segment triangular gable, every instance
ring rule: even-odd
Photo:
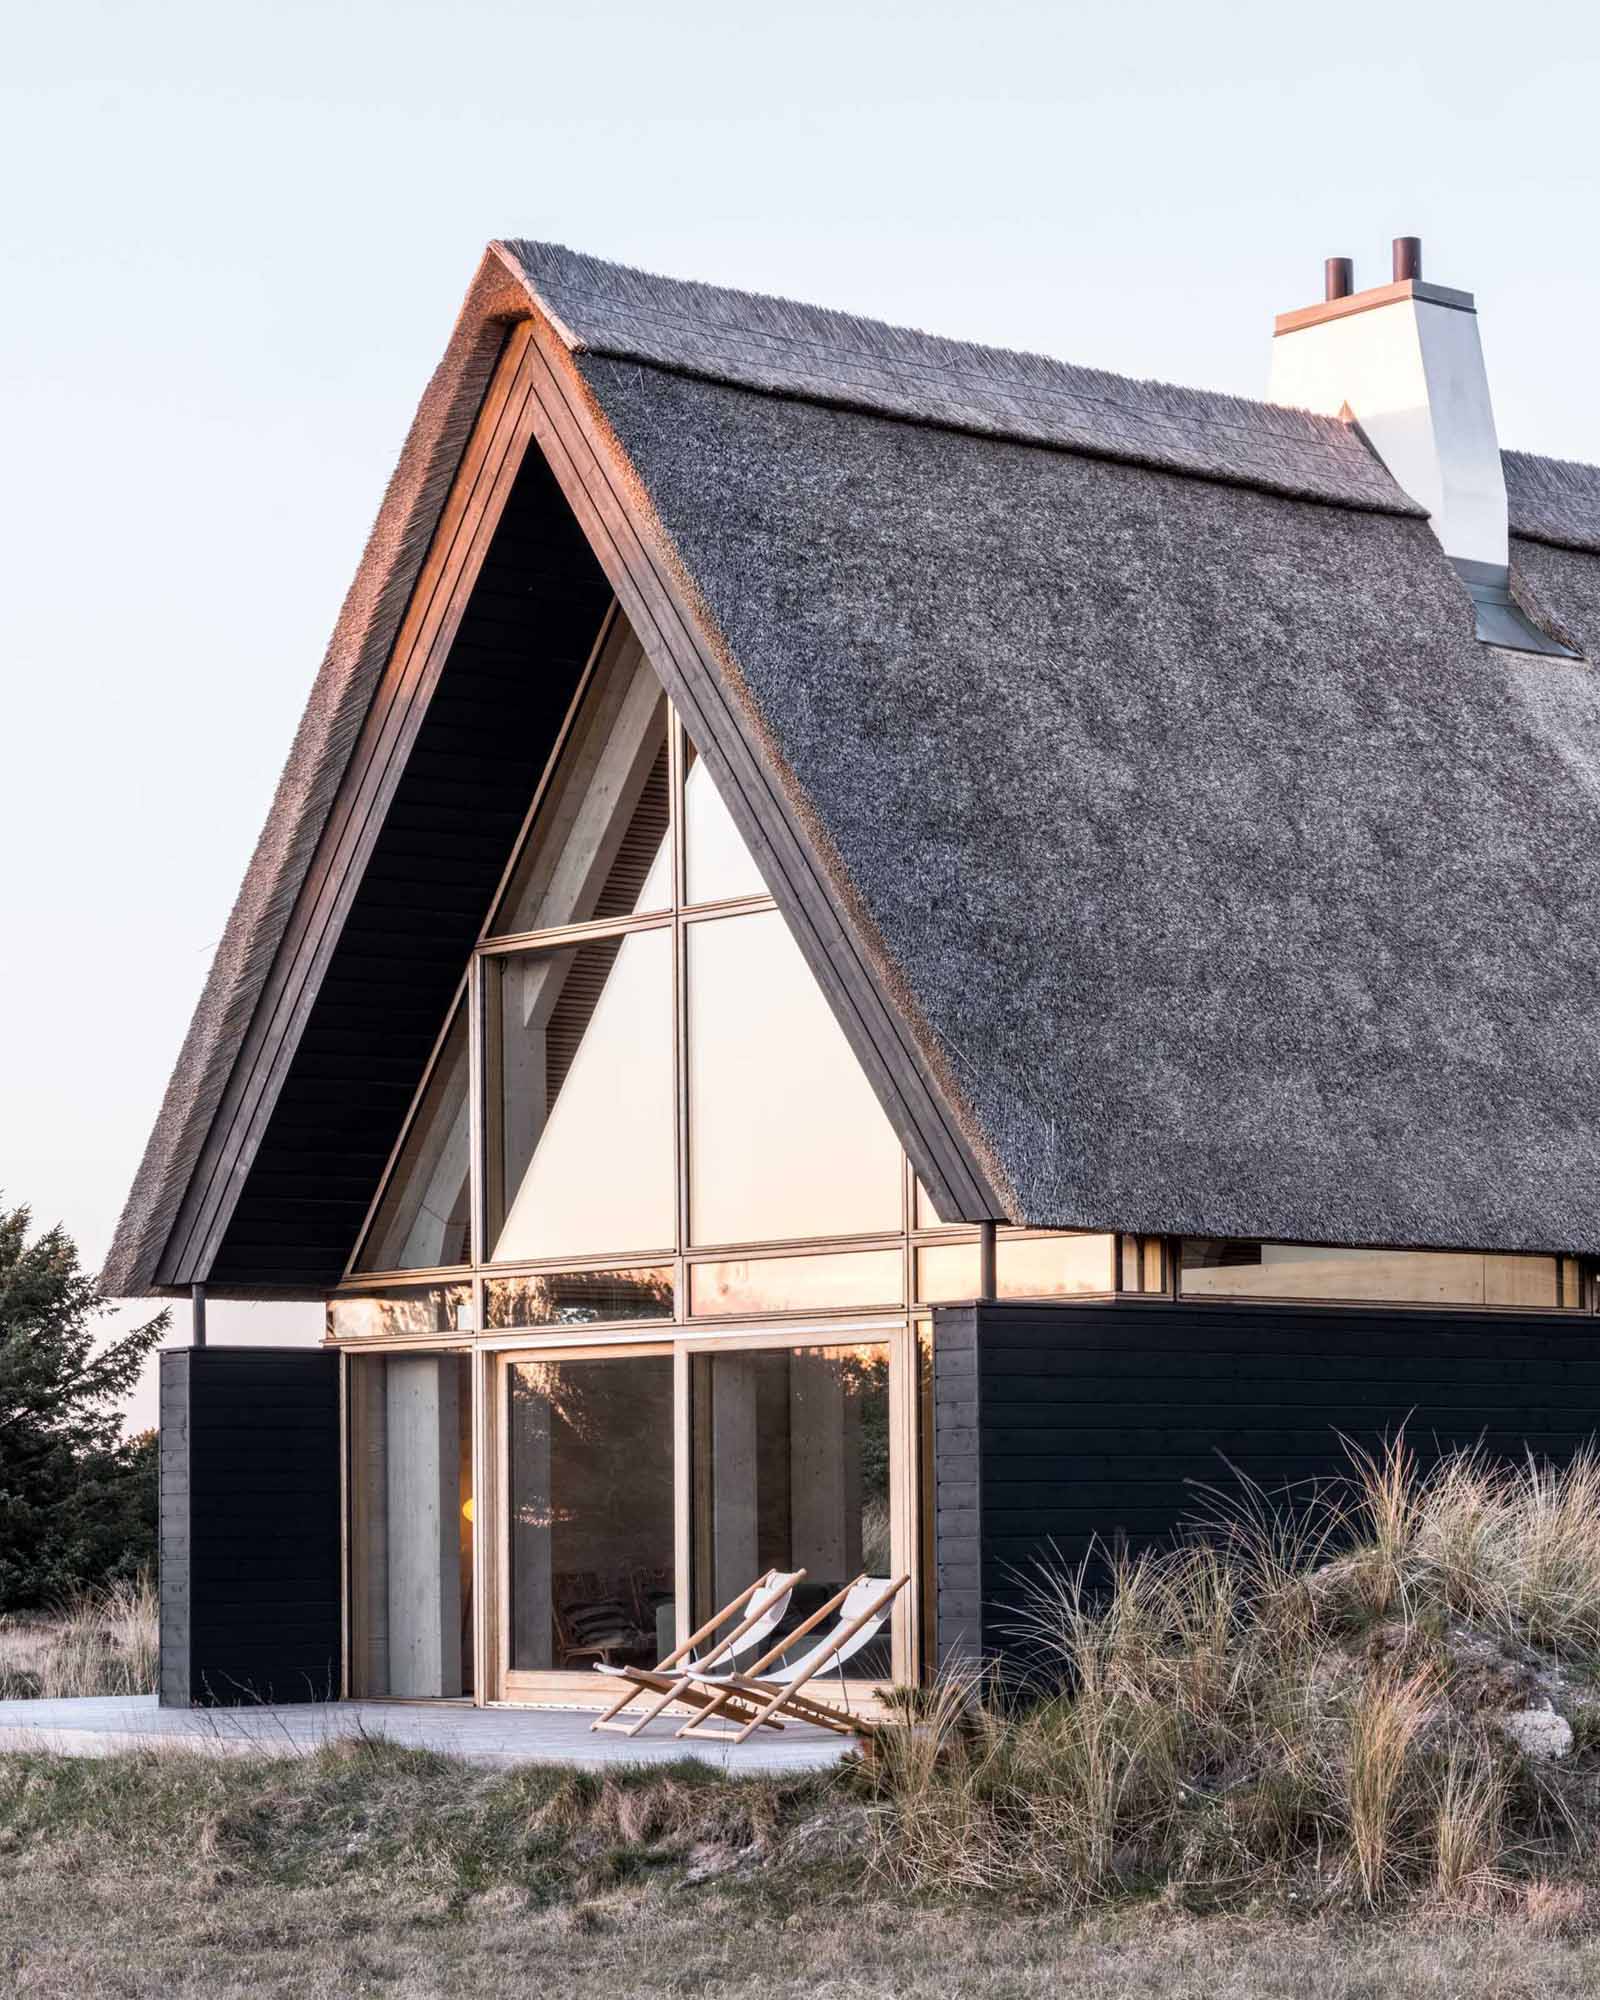
[[[387,936],[382,903],[414,895],[396,828],[426,857],[429,804],[447,839],[490,838],[450,803],[448,704],[497,508],[541,478],[574,547],[528,572],[539,660],[497,680],[488,644],[463,737],[514,759],[539,734],[551,629],[589,592],[615,595],[703,753],[856,1055],[943,1213],[1047,1227],[1504,1250],[1595,1249],[1600,1137],[1582,1081],[1600,1048],[1593,936],[1574,916],[1600,897],[1595,775],[1600,696],[1584,662],[1518,666],[1475,642],[1455,574],[1423,521],[1349,426],[1257,404],[1143,384],[598,265],[544,245],[492,251],[412,432],[106,1266],[109,1286],[315,1292],[354,1234],[348,1208],[377,1173],[427,1055],[414,1033],[374,1049],[344,955],[358,944],[435,1031],[449,997],[445,971]],[[1517,578],[1570,643],[1595,655],[1595,564],[1569,479],[1550,547],[1519,542]],[[465,867],[428,886],[434,942],[491,890]],[[289,1183],[314,1160],[322,1199],[314,1216]]]
[[[563,337],[494,256],[487,259],[417,419],[329,654],[102,1275],[115,1292],[177,1291],[199,1281],[238,1295],[310,1296],[334,1281],[350,1249],[357,1190],[386,1156],[427,1057],[421,994],[437,989],[473,898],[481,919],[487,853],[509,808],[461,793],[449,765],[477,730],[490,757],[514,741],[544,757],[581,631],[598,625],[597,603],[614,590],[658,675],[681,711],[811,966],[923,1179],[947,1214],[999,1214],[990,1179],[978,1174],[950,1101],[871,968],[871,949],[842,907],[817,827],[806,825],[751,717],[740,712],[736,679],[588,398]],[[432,884],[445,908],[431,949],[403,950],[392,971],[414,1013],[396,1036],[374,1036],[351,965],[365,955],[374,967],[404,934],[410,865],[428,874],[434,844],[468,847]],[[520,605],[547,657],[532,663],[494,654],[512,598],[487,612],[477,600],[509,510],[543,550]],[[528,790],[527,755],[506,757],[504,798]],[[316,1194],[292,1184],[316,1175]]]

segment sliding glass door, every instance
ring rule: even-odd
[[[608,1352],[559,1350],[507,1357],[502,1368],[502,1489],[505,1494],[500,1634],[506,1698],[515,1699],[549,1693],[553,1677],[591,1675],[595,1662],[652,1664],[675,1644],[676,1606],[674,1435],[674,1361],[670,1348],[633,1348]]]
[[[652,1663],[768,1568],[806,1571],[790,1612],[792,1627],[861,1575],[890,1577],[912,1568],[916,1418],[909,1332],[893,1326],[854,1338],[739,1331],[687,1341],[581,1348],[568,1343],[497,1356],[492,1449],[499,1517],[492,1625],[498,1699],[601,1701],[595,1663]],[[911,1674],[915,1586],[897,1607],[894,1627],[851,1664],[857,1689]]]
[[[886,1577],[893,1571],[891,1454],[890,1346],[887,1341],[857,1344],[713,1347],[690,1357],[694,1619],[699,1623],[767,1568],[806,1571],[793,1600],[791,1622],[796,1625],[862,1574]],[[858,1658],[852,1671],[862,1678],[887,1677],[893,1668],[887,1636]]]

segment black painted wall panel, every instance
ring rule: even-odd
[[[1099,1544],[1148,1545],[1225,1506],[1248,1479],[1269,1491],[1349,1474],[1343,1436],[1369,1448],[1402,1426],[1419,1459],[1482,1442],[1496,1456],[1565,1459],[1600,1430],[1600,1325],[1586,1315],[1255,1306],[1128,1300],[1093,1305],[989,1304],[935,1312],[935,1430],[940,1653],[1012,1650],[1024,1575],[1042,1559],[1079,1563]]]
[[[337,1284],[446,1014],[610,601],[609,586],[541,455],[528,450],[343,931],[208,1279],[215,1290],[277,1290],[312,1298]]]
[[[167,1707],[335,1699],[340,1687],[341,1607],[338,1356],[316,1349],[218,1347],[167,1351],[160,1356],[160,1702]]]

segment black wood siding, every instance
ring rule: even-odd
[[[337,1283],[459,981],[608,605],[609,587],[541,454],[528,450],[231,1222],[208,1276],[217,1288],[285,1288],[309,1297]]]
[[[1143,1547],[1218,1509],[1245,1477],[1268,1490],[1349,1473],[1342,1435],[1369,1447],[1402,1426],[1419,1459],[1480,1442],[1498,1456],[1564,1458],[1593,1437],[1600,1422],[1600,1327],[1588,1316],[1219,1305],[1127,1300],[1105,1305],[980,1305],[940,1309],[935,1316],[936,1545],[940,1651],[1005,1652],[1018,1609],[1021,1571],[1054,1554],[1073,1564],[1089,1553],[1094,1539]]]
[[[218,1348],[169,1350],[160,1356],[160,1702],[167,1707],[332,1699],[340,1692],[341,1604],[338,1357],[316,1349]]]

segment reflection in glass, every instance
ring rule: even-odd
[[[978,1298],[980,1279],[978,1246],[974,1243],[952,1243],[919,1248],[916,1252],[916,1297],[919,1302],[931,1304]]]
[[[754,860],[737,829],[707,769],[692,745],[688,745],[684,800],[686,901],[700,904],[767,895],[767,887]]]
[[[473,1692],[472,1617],[473,1518],[470,1362],[465,1355],[399,1354],[353,1358],[349,1380],[352,1571],[352,1671],[357,1695],[426,1698],[459,1697]]]
[[[517,1671],[588,1669],[595,1660],[651,1664],[672,1650],[674,1639],[673,1361],[669,1355],[529,1361],[509,1367],[508,1421],[510,1596],[510,1666]]]
[[[355,1268],[365,1271],[424,1269],[462,1264],[468,1260],[469,1198],[468,1033],[464,1006],[453,1020],[365,1240]]]
[[[1121,1274],[1121,1289],[1128,1293],[1162,1293],[1166,1287],[1165,1254],[1164,1239],[1159,1236],[1127,1234],[1120,1238]]]
[[[1036,1235],[999,1236],[996,1246],[996,1291],[1000,1298],[1030,1298],[1089,1293],[1108,1293],[1114,1290],[1116,1239],[1113,1235],[1045,1233]]]
[[[492,928],[497,936],[665,909],[671,901],[666,700],[629,627],[619,618],[607,642]]]
[[[329,1338],[404,1336],[472,1330],[471,1284],[449,1284],[394,1286],[362,1296],[339,1296],[328,1300],[326,1324]]]
[[[808,1347],[695,1355],[692,1360],[691,1395],[694,1482],[695,1616],[701,1620],[769,1567],[808,1572],[791,1605],[791,1627],[858,1575],[888,1576],[892,1567],[890,1524],[889,1349],[884,1343],[845,1347]],[[867,1678],[890,1673],[890,1645],[887,1632],[852,1664],[851,1672]]]
[[[769,912],[696,923],[687,929],[691,1240],[707,1245],[900,1230],[902,1157],[897,1139],[781,917]]]
[[[491,1046],[498,1057],[498,1089],[491,1100],[490,1229],[494,1262],[667,1247],[675,1240],[674,1129],[670,932],[652,930],[556,951],[510,955],[486,961]]]
[[[490,1330],[545,1325],[572,1325],[646,1319],[671,1319],[673,1315],[673,1267],[652,1267],[540,1273],[487,1280],[485,1317]]]
[[[1576,1286],[1558,1286],[1557,1261],[1554,1257],[1350,1249],[1185,1238],[1181,1249],[1181,1290],[1186,1295],[1537,1307],[1577,1304]]]
[[[885,1250],[755,1258],[696,1263],[689,1267],[690,1313],[697,1316],[896,1305],[902,1301],[904,1267],[899,1249]]]

